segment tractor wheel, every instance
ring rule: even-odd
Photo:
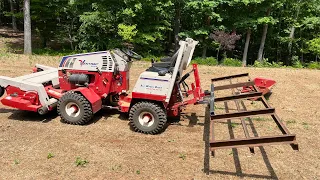
[[[68,92],[61,97],[57,105],[57,111],[63,122],[70,124],[77,125],[81,125],[85,124],[92,119],[93,115],[93,113],[91,105],[89,101],[83,96],[74,92]]]
[[[0,86],[0,97],[2,97],[4,95],[5,91],[4,87]]]
[[[163,131],[165,127],[165,125],[167,121],[167,116],[165,110],[159,105],[155,103],[149,102],[138,102],[132,106],[129,113],[129,117],[130,123],[133,129],[137,132],[139,132],[147,134],[157,134]]]

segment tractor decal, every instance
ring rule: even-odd
[[[141,87],[147,89],[148,90],[152,90],[161,91],[162,90],[162,86],[154,85],[150,85],[146,84],[148,85],[141,84]]]
[[[86,60],[79,60],[81,66],[86,65],[93,67],[97,66],[99,63],[96,63],[86,62]]]
[[[168,82],[168,80],[162,79],[148,78],[141,77],[140,79],[145,80],[150,80],[157,81]]]
[[[62,66],[66,63],[64,62],[69,58],[67,57],[63,57],[63,58],[59,66],[60,67],[64,67]]]

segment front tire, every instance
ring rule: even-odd
[[[163,131],[165,127],[165,125],[167,121],[167,116],[165,110],[159,105],[155,103],[149,102],[138,102],[132,106],[129,113],[129,117],[130,123],[133,129],[137,132],[139,132],[147,134],[157,134]]]
[[[59,101],[57,105],[57,111],[63,122],[70,124],[77,125],[83,125],[87,123],[92,119],[93,115],[93,113],[92,108],[90,103],[83,95],[75,93],[76,92],[68,92],[62,96]]]

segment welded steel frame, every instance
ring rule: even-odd
[[[212,79],[211,87],[211,91],[206,94],[209,102],[208,103],[210,114],[210,135],[211,139],[209,148],[213,155],[215,150],[228,148],[249,147],[252,154],[254,151],[253,147],[257,147],[265,145],[282,144],[290,144],[294,150],[298,150],[298,145],[296,141],[296,134],[291,134],[277,115],[274,108],[271,107],[265,98],[259,90],[251,79],[248,73],[243,73],[245,74],[240,74],[216,78]],[[249,118],[255,116],[260,116],[263,115],[270,115],[282,133],[282,135],[269,136],[255,137],[250,137],[244,118]],[[220,140],[215,140],[214,129],[214,122],[229,121],[236,118],[241,120],[241,122],[245,136],[245,138],[238,139]],[[265,108],[263,109],[252,110],[248,111],[245,105],[243,100],[247,100],[252,98],[257,98],[261,101]],[[214,108],[214,104],[217,102],[225,102],[225,114],[216,114]],[[236,92],[234,88],[243,87],[247,86],[252,86],[255,91],[248,93],[244,93]],[[220,97],[215,97],[215,91],[220,91],[223,90],[232,90],[232,96]],[[226,101],[235,101],[236,103],[238,112],[234,112],[230,113]],[[240,78],[247,77],[249,81],[232,84],[232,79]],[[229,80],[231,84],[219,86],[214,86],[215,82],[225,80]],[[241,111],[240,105],[243,107]]]

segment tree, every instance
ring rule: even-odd
[[[208,46],[209,48],[213,39],[209,38],[210,34],[213,30],[217,30],[219,28],[214,25],[222,20],[221,16],[217,13],[217,8],[220,4],[220,1],[204,0],[194,0],[187,3],[183,13],[184,17],[182,23],[184,24],[182,25],[183,31],[178,35],[183,38],[187,37],[191,37],[200,41],[200,44],[202,48],[202,57],[205,58],[207,54]]]
[[[11,12],[10,12],[12,19],[12,27],[14,31],[17,31],[18,30],[17,26],[17,22],[16,18],[14,14],[15,12],[15,7],[14,9],[15,5],[15,0],[9,0],[10,6],[10,8]]]
[[[247,60],[249,45],[252,31],[249,27],[247,30],[245,45],[243,55],[242,62],[242,66],[247,66]]]
[[[31,24],[30,7],[30,0],[24,0],[24,53],[27,54],[32,54],[32,46],[31,29]]]
[[[211,40],[212,39],[219,44],[219,47],[216,49],[218,50],[217,55],[217,60],[219,59],[219,55],[220,49],[224,50],[225,51],[230,51],[234,49],[236,41],[240,40],[241,36],[242,35],[238,35],[234,32],[230,34],[223,31],[214,31],[210,36]]]
[[[262,62],[263,57],[263,53],[266,39],[268,28],[268,23],[265,23],[263,26],[263,31],[261,39],[261,41],[259,49],[258,56],[257,60],[261,62]],[[268,8],[266,15],[268,17],[270,14],[271,8]]]

